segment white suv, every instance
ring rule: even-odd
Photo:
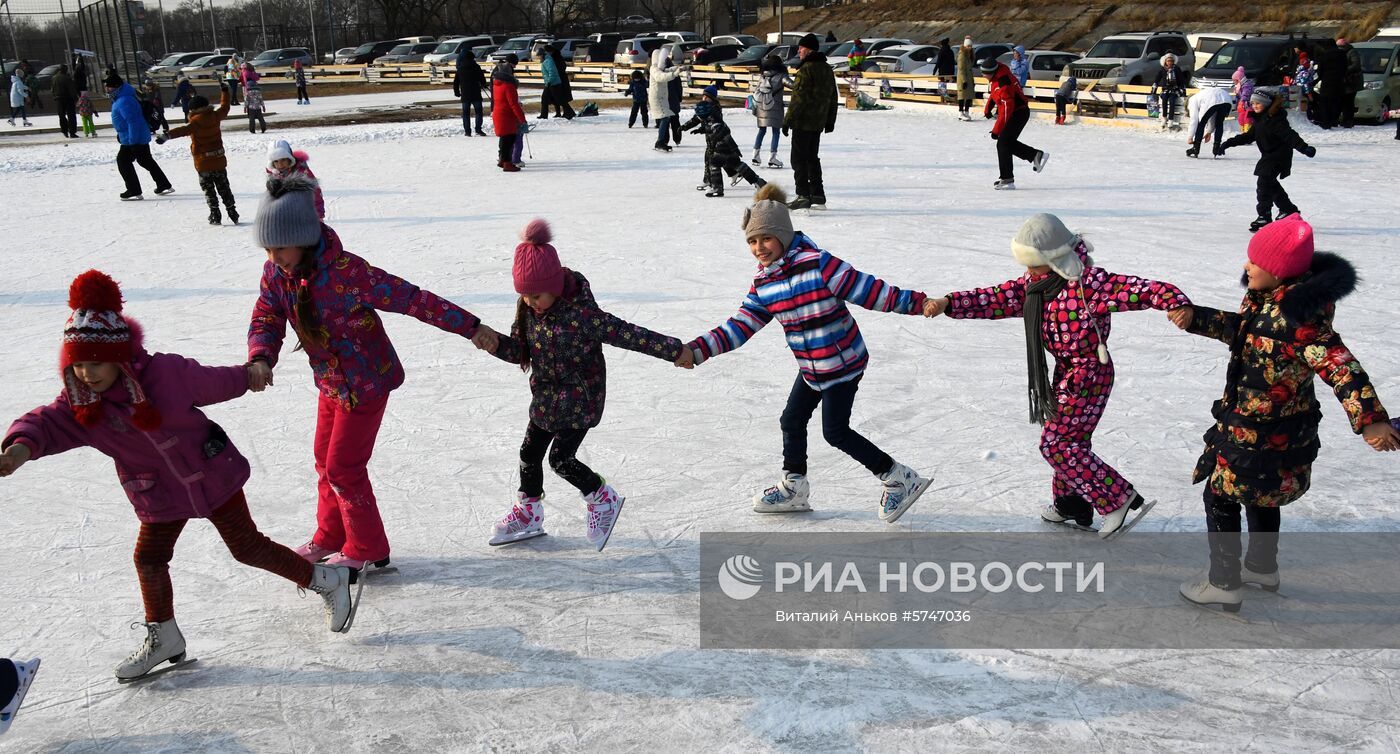
[[[1153,32],[1135,32],[1112,35],[1102,39],[1093,46],[1084,57],[1066,66],[1061,76],[1075,76],[1081,85],[1096,84],[1101,86],[1132,85],[1149,85],[1154,82],[1161,65],[1160,58],[1167,53],[1175,54],[1178,67],[1188,71],[1194,70],[1194,53],[1186,35],[1176,31],[1157,31]]]

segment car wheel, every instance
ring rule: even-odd
[[[1392,108],[1391,100],[1387,97],[1381,102],[1380,111],[1377,116],[1377,125],[1384,125],[1388,120],[1388,114]]]

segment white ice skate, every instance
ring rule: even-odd
[[[1135,492],[1130,502],[1107,514],[1099,529],[1099,536],[1104,539],[1112,539],[1128,531],[1136,525],[1146,513],[1156,505],[1156,501],[1147,501]]]
[[[35,658],[25,662],[14,662],[14,668],[17,675],[18,686],[12,699],[0,712],[0,735],[4,734],[12,724],[40,666],[40,658]]]
[[[1081,522],[1074,517],[1063,515],[1053,502],[1045,507],[1040,514],[1042,520],[1051,523],[1059,524],[1070,528],[1088,532],[1096,532],[1091,523],[1087,525]]]
[[[777,513],[806,512],[811,510],[808,500],[811,486],[803,474],[785,473],[785,475],[776,486],[769,487],[752,498],[753,510],[758,513]]]
[[[784,166],[783,162],[776,157],[776,152],[772,152],[767,163],[767,168],[778,169],[782,169]]]
[[[1236,613],[1240,612],[1243,596],[1241,588],[1225,589],[1211,584],[1208,575],[1202,575],[1199,579],[1185,582],[1180,587],[1180,595],[1188,601],[1200,606],[1219,605],[1227,612]]]
[[[1014,180],[1010,180],[998,179],[993,186],[994,190],[1015,190],[1016,188]]]
[[[892,469],[880,477],[884,487],[880,503],[879,518],[887,523],[893,523],[909,509],[930,485],[931,479],[922,478],[914,471],[905,465],[896,462]]]
[[[591,495],[585,496],[588,511],[587,540],[601,552],[607,544],[625,500],[616,490],[604,481],[603,485]]]
[[[756,166],[761,164],[760,157],[761,149],[755,149],[752,156],[751,160],[751,164]]]
[[[196,661],[192,658],[187,659],[185,641],[174,619],[156,623],[133,622],[130,627],[144,626],[148,632],[144,643],[115,669],[117,682],[126,683],[141,680],[180,668]],[[171,663],[168,667],[157,669],[162,663]]]
[[[495,525],[493,535],[488,544],[494,546],[509,544],[545,535],[543,528],[543,494],[538,497],[528,497],[523,493],[517,493],[518,500],[504,518]]]
[[[1048,164],[1049,156],[1048,152],[1042,150],[1038,151],[1033,161],[1033,171],[1037,173],[1042,171],[1046,164]]]
[[[314,565],[313,579],[308,588],[322,597],[330,631],[337,633],[347,631],[352,623],[357,604],[352,598],[349,587],[353,582],[350,569],[343,566],[336,567],[324,564]]]
[[[1243,584],[1250,585],[1250,584],[1258,586],[1265,591],[1276,592],[1280,590],[1280,579],[1278,571],[1271,573],[1260,573],[1251,570],[1247,567],[1242,568],[1241,579]]]

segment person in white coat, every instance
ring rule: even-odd
[[[22,66],[17,66],[11,77],[10,100],[11,112],[8,124],[14,127],[16,118],[20,118],[25,126],[33,126],[27,117],[27,102],[30,95],[30,91],[24,80],[28,70]]]
[[[1208,121],[1213,129],[1214,143],[1212,156],[1219,157],[1224,153],[1221,147],[1223,140],[1224,120],[1231,110],[1233,99],[1228,89],[1212,87],[1203,87],[1188,100],[1187,106],[1189,118],[1188,141],[1191,145],[1186,152],[1187,156],[1194,158],[1198,156]],[[1208,136],[1205,141],[1211,141]]]
[[[678,114],[671,108],[668,90],[669,82],[680,76],[680,69],[672,65],[668,57],[664,55],[660,48],[652,52],[648,91],[648,103],[650,116],[655,120],[658,134],[654,149],[658,151],[667,152],[672,151],[669,140],[671,130],[670,123]]]

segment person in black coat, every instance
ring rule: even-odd
[[[1319,115],[1318,125],[1325,130],[1338,125],[1344,100],[1347,64],[1347,54],[1338,48],[1330,39],[1317,42],[1317,52],[1315,59],[1318,67]]]
[[[683,86],[682,80],[680,76],[668,82],[668,96],[670,111],[679,114],[682,108]],[[680,144],[682,131],[680,124],[679,117],[672,117],[670,123],[672,141],[676,144]]]
[[[1280,182],[1291,174],[1292,154],[1294,150],[1310,158],[1315,157],[1316,149],[1308,144],[1291,128],[1284,108],[1285,100],[1266,89],[1256,89],[1250,99],[1255,116],[1255,122],[1249,131],[1230,138],[1221,145],[1222,151],[1239,145],[1256,144],[1261,154],[1254,172],[1257,179],[1257,218],[1250,227],[1252,233],[1273,221],[1272,210],[1277,205],[1279,218],[1300,212],[1298,208],[1290,199]]]
[[[955,80],[956,72],[956,55],[951,47],[949,38],[940,39],[939,49],[935,62],[935,71],[939,79],[939,86],[940,94],[944,93],[949,82]]]
[[[710,190],[706,193],[706,197],[724,197],[724,190],[721,169],[732,177],[735,183],[742,178],[757,188],[767,184],[748,165],[744,164],[741,151],[732,136],[732,132],[723,120],[721,107],[707,98],[695,106],[695,116],[683,128],[702,131],[706,137],[706,180]]]
[[[1364,88],[1364,73],[1359,53],[1345,38],[1338,38],[1336,42],[1338,51],[1344,63],[1342,94],[1338,111],[1338,123],[1344,128],[1352,128],[1354,124],[1356,94]]]
[[[464,51],[458,59],[456,71],[453,80],[453,94],[461,100],[463,126],[465,134],[470,137],[474,134],[469,122],[469,111],[474,108],[475,112],[475,135],[486,136],[483,127],[483,112],[482,91],[488,86],[484,73],[469,51]]]
[[[1176,56],[1169,52],[1162,56],[1161,64],[1151,90],[1154,95],[1160,94],[1161,115],[1163,128],[1176,127],[1177,104],[1186,91],[1189,81],[1189,74],[1177,66]]]

